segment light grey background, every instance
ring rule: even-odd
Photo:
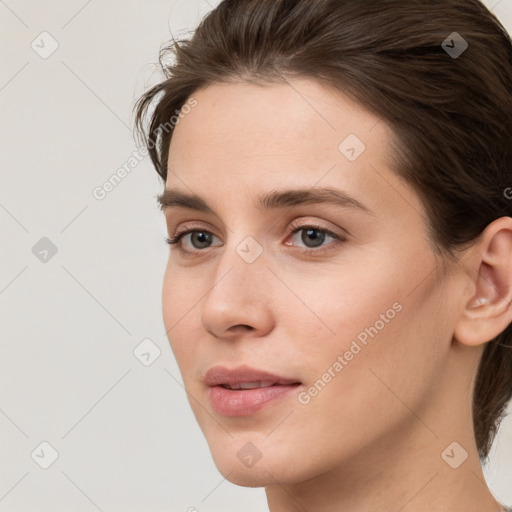
[[[147,157],[138,162],[138,152],[132,134],[132,106],[137,96],[161,78],[156,62],[159,47],[171,34],[186,34],[217,1],[188,0],[60,1],[0,0],[1,65],[0,72],[1,149],[0,154],[0,333],[0,512],[171,511],[227,512],[241,509],[247,512],[267,510],[263,489],[240,488],[226,481],[215,468],[206,443],[192,414],[164,330],[161,312],[161,284],[167,255],[165,222],[154,201],[162,186]],[[512,415],[503,422],[486,475],[497,498],[512,505]],[[123,166],[131,172],[100,201],[92,193]],[[512,0],[489,0],[487,4],[512,31]],[[137,358],[134,352],[151,354]],[[53,449],[59,455],[52,464]]]

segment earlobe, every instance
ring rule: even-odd
[[[454,330],[454,338],[461,343],[470,346],[475,346],[483,344],[493,339],[506,329],[512,321],[512,217],[502,217],[488,225],[471,257],[470,267],[479,271],[467,274],[471,280],[472,295],[463,307],[461,313]]]

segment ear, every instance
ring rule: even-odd
[[[512,321],[512,217],[501,217],[488,225],[481,235],[478,244],[472,248],[469,263],[470,292],[454,330],[454,338],[461,343],[470,346],[475,346],[483,344],[493,339],[506,329]]]

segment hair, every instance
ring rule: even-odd
[[[212,84],[240,81],[261,83],[284,82],[293,77],[310,78],[335,88],[387,122],[392,131],[391,152],[394,172],[417,192],[425,209],[428,238],[436,254],[454,262],[456,251],[473,244],[488,224],[503,216],[512,216],[512,197],[506,192],[512,184],[512,41],[506,30],[492,13],[478,0],[278,0],[224,0],[203,19],[190,38],[166,43],[160,48],[159,63],[166,79],[151,88],[138,99],[134,107],[136,132],[146,146],[157,173],[165,182],[172,129],[161,130],[195,92]],[[512,393],[512,322],[501,334],[486,344],[478,369],[473,392],[473,424],[479,457],[485,463]],[[454,47],[453,38],[462,37],[469,44],[461,55],[449,55],[445,40]],[[151,115],[148,110],[154,101],[156,105]]]

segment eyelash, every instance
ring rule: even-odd
[[[299,251],[306,255],[317,255],[330,250],[335,246],[343,243],[348,239],[320,226],[312,224],[308,224],[297,226],[292,223],[290,235],[293,235],[303,230],[313,229],[329,236],[334,239],[334,240],[325,246],[323,245],[316,249],[308,248],[300,248]],[[210,231],[195,228],[191,228],[178,233],[173,238],[165,238],[166,243],[171,246],[179,246],[180,251],[188,256],[191,256],[195,253],[203,251],[202,249],[195,249],[191,251],[183,249],[180,243],[182,238],[190,233],[201,232],[213,235]]]

